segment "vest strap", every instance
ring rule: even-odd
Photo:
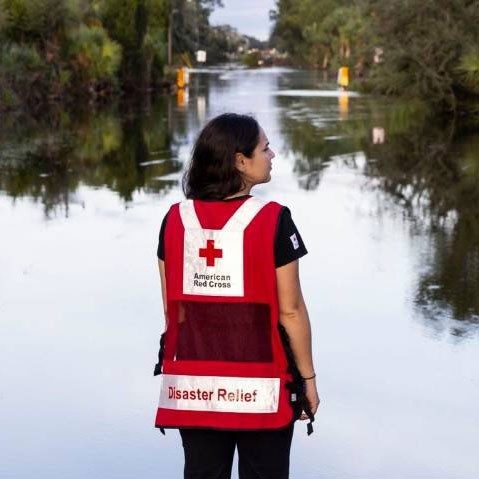
[[[202,228],[198,218],[194,207],[194,203],[192,199],[188,199],[183,201],[179,203],[179,209],[182,222],[185,229],[197,229],[202,230]]]
[[[266,204],[267,203],[254,197],[251,197],[244,202],[227,222],[225,226],[223,227],[223,231],[244,231],[253,219]]]
[[[244,231],[253,219],[267,203],[252,196],[251,198],[247,199],[230,218],[222,229],[222,231]],[[180,202],[179,209],[182,222],[185,229],[201,230],[203,229],[196,213],[194,206],[194,200],[189,199]]]

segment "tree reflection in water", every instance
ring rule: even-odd
[[[431,119],[421,104],[407,103],[387,106],[387,112],[376,104],[369,105],[369,114],[358,119],[358,114],[344,122],[313,124],[314,108],[290,104],[281,120],[282,132],[294,157],[294,171],[302,188],[309,189],[317,188],[324,168],[338,155],[342,155],[341,160],[347,166],[358,168],[353,152],[364,151],[367,160],[362,170],[369,188],[384,192],[403,208],[414,233],[420,232],[428,238],[428,248],[424,254],[414,300],[416,309],[427,325],[438,331],[448,330],[451,334],[459,338],[479,331],[479,135],[459,125],[441,125]],[[373,139],[374,127],[384,130],[384,140],[376,131]]]
[[[439,331],[447,329],[458,338],[479,330],[479,137],[477,133],[459,134],[461,128],[434,124],[421,106],[409,103],[395,106],[374,101],[349,102],[348,119],[338,122],[339,108],[337,98],[310,98],[306,104],[290,97],[276,97],[281,111],[281,132],[294,158],[293,170],[301,187],[310,190],[318,188],[325,169],[340,156],[346,166],[356,169],[355,152],[364,152],[367,160],[361,170],[369,188],[384,192],[402,207],[415,231],[427,236],[428,246],[423,256],[415,297],[416,307],[428,325]],[[106,187],[116,192],[128,204],[137,190],[158,195],[177,185],[177,179],[170,180],[168,175],[181,171],[182,163],[177,159],[180,143],[188,142],[188,133],[198,128],[195,112],[173,116],[171,98],[163,98],[146,108],[135,106],[74,113],[54,112],[39,120],[3,118],[0,133],[0,189],[13,198],[28,196],[43,204],[46,217],[68,213],[69,204],[79,201],[77,193],[80,186]],[[384,128],[384,141],[378,132]],[[372,133],[376,127],[375,142]]]
[[[176,159],[176,150],[168,128],[167,99],[155,103],[154,109],[146,113],[140,108],[132,107],[120,112],[115,108],[98,111],[84,111],[80,113],[52,113],[47,117],[36,121],[31,118],[18,120],[10,119],[10,124],[4,126],[0,134],[1,149],[0,154],[0,189],[13,198],[28,196],[43,204],[46,217],[63,212],[68,215],[69,204],[76,201],[75,194],[80,186],[101,187],[105,186],[114,191],[126,202],[131,201],[133,193],[138,190],[159,194],[176,185],[177,181],[161,180],[163,176],[180,171],[183,165]]]
[[[408,212],[410,217],[427,233],[431,244],[425,255],[423,269],[416,288],[415,304],[418,310],[438,332],[447,329],[455,336],[464,336],[478,330],[479,318],[479,135],[474,133],[459,134],[460,128],[451,125],[441,126],[428,121],[404,131],[389,135],[389,140],[381,145],[374,145],[366,141],[362,144],[367,157],[376,161],[368,161],[365,172],[369,176],[378,180],[379,187],[397,199]],[[451,319],[459,321],[451,323]]]
[[[330,164],[332,157],[357,151],[357,143],[354,138],[346,136],[337,142],[338,136],[343,134],[335,121],[332,127],[326,126],[334,117],[334,107],[337,103],[337,99],[321,99],[313,98],[309,100],[310,107],[306,108],[301,102],[296,102],[292,99],[287,97],[277,97],[276,101],[285,113],[281,118],[281,133],[288,143],[288,148],[294,157],[293,173],[297,176],[299,185],[306,190],[315,190],[319,185],[323,170]],[[324,103],[332,106],[331,118],[327,113]],[[325,115],[319,118],[315,111],[315,107]]]

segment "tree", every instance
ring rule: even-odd
[[[433,105],[435,109],[447,113],[458,114],[468,108],[469,98],[479,93],[479,55],[477,50],[479,43],[479,2],[467,0],[424,0],[416,2],[408,0],[392,0],[385,2],[370,0],[370,7],[374,14],[373,27],[384,51],[383,62],[373,70],[372,84],[375,91],[392,95],[419,98]]]
[[[26,0],[0,0],[0,9],[3,13],[4,33],[7,39],[11,42],[36,44],[43,49],[47,47],[47,43],[53,41],[59,41],[65,34],[67,29],[79,22],[79,11],[77,2],[69,2],[66,0],[37,0],[33,2]]]
[[[206,49],[210,39],[215,37],[215,33],[211,28],[209,24],[209,17],[214,8],[223,6],[222,0],[170,0],[169,5],[170,18],[172,33],[173,53],[178,54],[185,54],[192,56],[197,49]]]
[[[169,6],[168,0],[100,0],[97,8],[98,16],[112,38],[122,46],[123,56],[120,72],[120,77],[124,87],[144,90],[162,76],[162,67],[165,62],[166,52],[166,38],[168,10]]]
[[[270,14],[275,23],[271,38],[271,42],[280,49],[288,51],[293,59],[301,63],[306,63],[315,67],[328,68],[332,65],[337,66],[341,64],[354,64],[363,57],[368,29],[368,17],[364,15],[361,1],[343,0],[277,0],[276,9]]]

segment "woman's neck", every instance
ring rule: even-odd
[[[246,186],[241,190],[234,194],[228,196],[223,199],[230,199],[243,196],[250,195],[250,193],[252,186]]]

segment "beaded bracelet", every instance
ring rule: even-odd
[[[310,380],[315,378],[316,377],[316,373],[315,373],[310,377],[302,377],[303,380]]]

